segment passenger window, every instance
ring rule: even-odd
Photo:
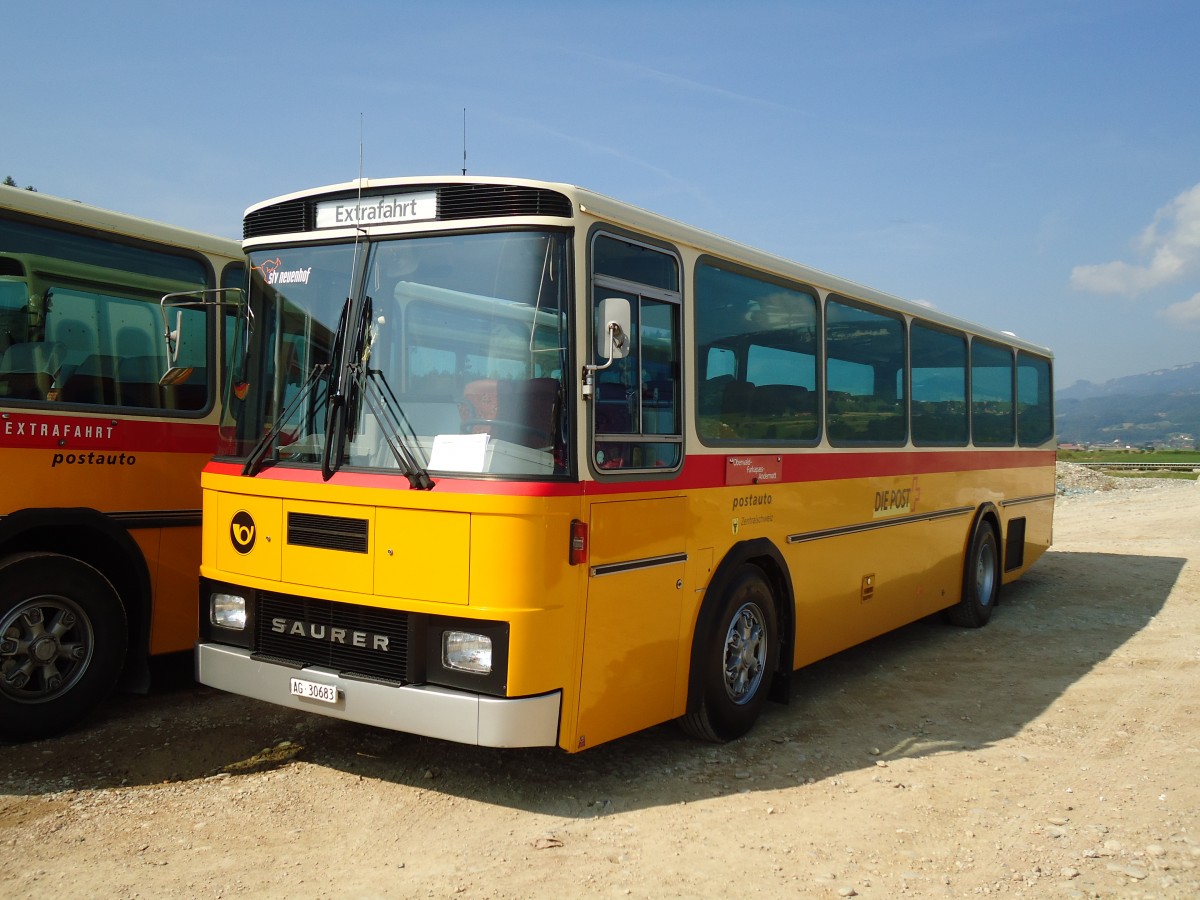
[[[912,438],[914,444],[929,446],[964,446],[968,439],[968,415],[966,399],[967,371],[967,345],[965,336],[937,329],[920,322],[914,322],[911,329],[912,401]]]
[[[818,308],[814,293],[711,263],[696,267],[696,325],[703,366],[697,374],[697,429],[703,441],[716,443],[779,443],[814,444],[819,436],[817,364]]]
[[[185,373],[175,385],[163,386],[158,382],[168,368],[159,307],[148,300],[52,285],[46,289],[45,312],[30,340],[9,346],[0,358],[0,396],[75,404],[166,410],[202,410],[207,404],[207,346],[209,338],[204,311],[184,308],[177,366]]]
[[[1017,419],[1019,443],[1024,446],[1037,446],[1051,440],[1054,435],[1054,426],[1052,400],[1051,367],[1050,360],[1032,355],[1024,351],[1017,351]]]
[[[906,437],[906,422],[904,385],[905,355],[905,328],[900,317],[838,299],[830,299],[826,306],[826,423],[830,442],[838,444],[902,444]]]
[[[1013,392],[1013,360],[1011,349],[976,338],[971,344],[971,365],[972,436],[974,444],[992,446],[1009,446],[1014,443],[1015,431]]]

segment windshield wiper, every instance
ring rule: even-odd
[[[329,368],[329,364],[317,364],[312,370],[296,395],[279,414],[273,426],[255,445],[245,463],[242,472],[243,476],[254,476],[260,469],[262,463],[281,432],[284,426],[312,392],[314,387]],[[319,403],[313,412],[320,409]]]
[[[349,326],[349,316],[352,298],[347,297],[342,308],[332,348],[325,434],[325,444],[322,451],[321,466],[323,480],[328,481],[341,465],[344,458],[344,445],[345,401],[344,381],[346,376],[346,338]]]
[[[418,460],[419,443],[416,433],[381,370],[368,368],[365,364],[356,367],[358,375],[355,381],[358,391],[382,428],[384,440],[413,489],[432,490],[435,484],[424,465]]]

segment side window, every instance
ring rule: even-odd
[[[198,411],[208,407],[209,397],[207,369],[211,337],[207,314],[199,309],[181,308],[179,354],[174,384],[159,384],[168,367],[159,302],[163,294],[211,286],[206,261],[198,254],[172,252],[146,245],[128,245],[106,237],[6,219],[0,221],[0,310],[0,398],[90,406],[115,406],[147,411]],[[232,278],[239,266],[233,264],[225,270]]]
[[[929,446],[964,446],[968,439],[968,416],[966,398],[967,372],[967,344],[965,336],[936,329],[920,322],[914,322],[911,329],[912,437],[914,444]]]
[[[900,317],[831,297],[826,306],[826,423],[830,442],[836,444],[902,444],[906,436],[904,381],[905,361],[905,328]]]
[[[48,340],[60,349],[61,364],[51,399],[74,404],[117,406],[164,410],[201,410],[207,403],[206,371],[209,336],[203,309],[179,309],[181,327],[176,366],[189,373],[173,385],[161,386],[158,381],[168,369],[159,308],[154,302],[104,292],[55,287],[46,326]],[[196,378],[199,390],[193,390],[192,378]]]
[[[628,300],[631,316],[627,355],[596,372],[593,406],[594,439],[592,457],[595,468],[603,470],[676,468],[682,462],[682,438],[680,350],[681,332],[678,263],[674,256],[633,242],[606,235],[598,235],[592,246],[594,333],[603,329],[599,310],[605,298],[618,297]]]
[[[696,271],[696,328],[699,347],[697,381],[697,428],[702,441],[714,443],[815,443],[819,435],[817,361],[818,307],[814,292],[723,268],[716,263],[700,263]]]
[[[1013,356],[1009,348],[975,338],[971,346],[971,382],[972,436],[976,445],[1009,446],[1014,443],[1015,431],[1013,392]]]
[[[1050,440],[1054,437],[1051,366],[1050,360],[1030,354],[1024,351],[1017,351],[1017,422],[1019,443],[1024,446],[1038,446]]]

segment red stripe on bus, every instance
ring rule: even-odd
[[[7,411],[0,415],[0,447],[16,449],[42,449],[66,452],[119,452],[124,451],[197,453],[212,454],[218,446],[218,430],[215,424],[186,420],[100,418],[35,414]]]
[[[638,478],[649,473],[630,473],[630,478],[598,481],[558,482],[469,479],[435,476],[436,490],[449,493],[533,497],[656,493],[726,486],[727,456],[781,456],[784,470],[781,479],[763,484],[763,488],[781,484],[1037,467],[1053,464],[1055,450],[979,450],[911,450],[888,452],[825,452],[708,454],[688,456],[682,469],[671,478]],[[401,475],[355,472],[336,472],[329,485],[406,490],[410,488]],[[322,484],[321,473],[315,469],[269,467],[255,476],[262,480],[307,484]],[[241,476],[242,464],[211,461],[205,471],[215,474]]]

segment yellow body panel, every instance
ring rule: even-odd
[[[431,602],[464,605],[468,602],[471,540],[471,516],[464,513],[379,509],[376,520],[376,549],[374,555],[374,591],[383,596]]]
[[[223,494],[217,494],[216,517],[204,519],[206,528],[217,527],[215,564],[220,571],[278,582],[282,577],[282,552],[284,541],[283,509],[284,501],[278,498]],[[331,571],[329,580],[336,583],[337,579]]]

